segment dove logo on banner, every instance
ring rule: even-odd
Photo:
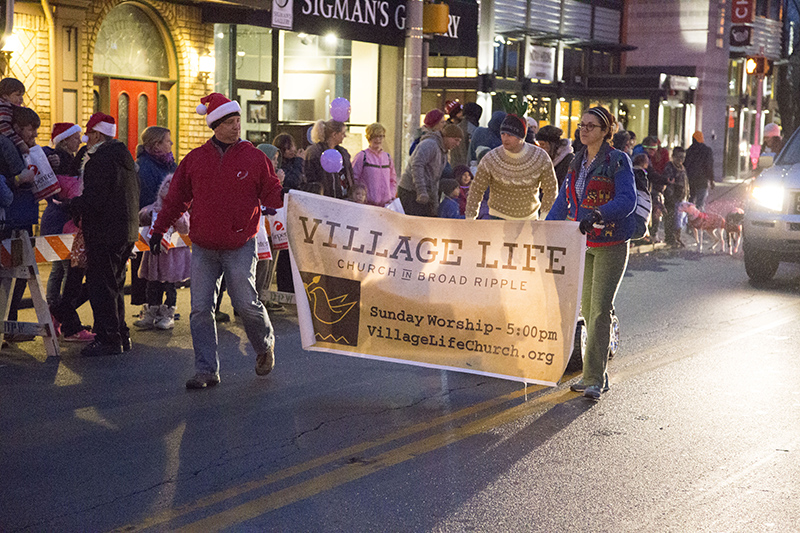
[[[359,317],[359,308],[361,289],[360,282],[343,278],[317,274],[303,271],[301,275],[308,299],[314,326],[315,337],[320,341],[353,346],[358,345]]]

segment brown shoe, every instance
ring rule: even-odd
[[[265,353],[257,355],[255,370],[256,374],[260,376],[265,376],[271,372],[275,365],[274,348],[270,346]]]
[[[208,387],[212,387],[220,383],[220,378],[218,374],[210,373],[198,373],[186,382],[186,389],[203,389]]]

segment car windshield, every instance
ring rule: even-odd
[[[778,165],[792,165],[800,163],[800,134],[792,136],[787,144],[783,149],[775,162]]]

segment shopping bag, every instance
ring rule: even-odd
[[[265,225],[265,216],[261,215],[259,222],[258,231],[256,236],[257,252],[258,260],[268,260],[272,259],[271,251]]]
[[[61,186],[42,148],[38,145],[34,145],[25,156],[25,162],[29,168],[35,172],[35,177],[32,189],[35,198],[39,200],[47,198],[60,192]]]
[[[403,207],[399,198],[396,198],[384,206],[386,207],[385,208],[389,209],[398,213],[405,214]]]
[[[272,248],[276,250],[284,250],[288,249],[288,235],[286,227],[286,207],[285,206],[276,210],[276,215],[268,215],[268,220],[269,224],[267,228],[271,242]]]

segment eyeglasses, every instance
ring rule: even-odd
[[[592,131],[596,128],[602,127],[598,124],[590,123],[587,124],[581,123],[577,126],[579,130],[584,130],[588,132]]]

